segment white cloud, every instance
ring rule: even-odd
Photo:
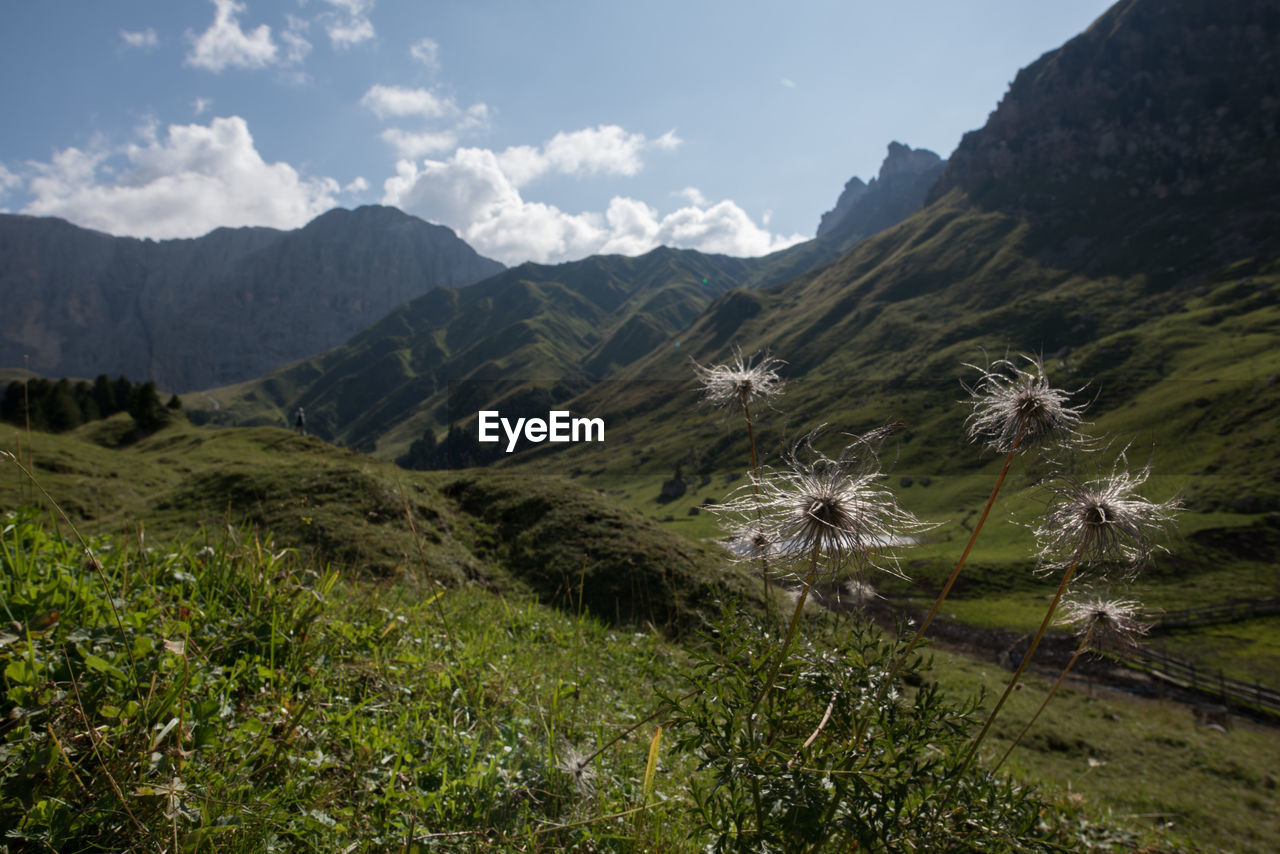
[[[326,30],[334,49],[345,50],[376,37],[376,32],[368,15],[374,5],[374,0],[324,0],[330,5],[342,11],[325,13],[317,17],[325,22]]]
[[[370,185],[366,179],[362,176],[358,176],[346,185],[342,187],[343,194],[352,194],[361,193],[367,191]]]
[[[414,116],[415,115],[430,119],[457,114],[458,107],[451,98],[440,98],[427,89],[374,84],[362,97],[361,104],[372,111],[380,118]]]
[[[797,88],[797,84],[792,80],[788,78],[783,78],[779,81],[781,85],[786,88],[793,89]]]
[[[56,153],[49,163],[27,163],[32,173],[27,189],[32,199],[22,212],[33,215],[60,216],[81,225],[119,235],[160,238],[199,236],[218,226],[259,225],[294,229],[335,205],[339,186],[331,177],[304,178],[287,162],[266,163],[256,149],[245,120],[237,116],[212,119],[209,125],[170,125],[164,139],[152,138],[114,150],[98,147],[86,152],[72,147]],[[123,158],[120,169],[114,163]]]
[[[395,149],[399,158],[415,159],[427,155],[440,153],[455,148],[458,143],[458,136],[452,131],[426,132],[411,132],[396,128],[387,128],[381,134],[381,138]]]
[[[242,30],[236,16],[245,10],[245,5],[234,0],[211,0],[216,8],[214,21],[209,28],[198,36],[187,33],[193,43],[185,61],[190,65],[218,73],[229,66],[249,68],[260,68],[276,63],[278,48],[272,40],[269,25],[261,25],[248,34]]]
[[[552,205],[524,199],[520,187],[545,173],[632,175],[641,168],[640,152],[658,144],[614,126],[605,127],[558,134],[543,147],[517,146],[498,152],[477,148],[459,148],[446,160],[398,161],[395,175],[384,182],[383,202],[456,229],[477,251],[512,265],[523,261],[558,262],[600,253],[640,254],[661,245],[741,256],[762,255],[806,239],[802,235],[778,236],[759,226],[731,200],[711,204],[693,187],[681,192],[690,204],[664,216],[642,201],[618,195],[611,199],[605,212],[567,213]]]
[[[440,69],[439,54],[439,44],[431,38],[422,38],[410,47],[410,57],[433,71]]]
[[[4,197],[9,191],[16,189],[22,186],[24,180],[19,176],[12,172],[2,163],[0,163],[0,198]]]
[[[671,129],[653,141],[652,145],[657,148],[663,151],[673,151],[680,146],[683,142],[676,134],[675,129]]]
[[[698,207],[705,207],[707,204],[707,200],[701,191],[695,187],[687,187],[672,195],[683,198],[688,201],[691,205]]]
[[[617,125],[602,125],[595,128],[566,133],[561,131],[543,146],[543,153],[548,169],[566,174],[608,174],[635,175],[641,168],[640,154],[645,146],[646,140],[643,134],[627,132]]]
[[[306,39],[304,35],[309,26],[309,22],[290,14],[286,14],[286,28],[280,36],[285,48],[285,62],[292,64],[301,63],[310,51],[312,47],[311,42]]]
[[[212,104],[212,100],[198,96],[192,103],[193,112],[195,116],[201,115],[209,109]]]
[[[130,48],[149,49],[156,46],[158,42],[158,37],[156,32],[153,28],[149,27],[141,31],[132,31],[120,30],[120,36],[125,45]]]

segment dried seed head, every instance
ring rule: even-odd
[[[971,441],[985,441],[997,453],[1009,453],[1015,446],[1025,448],[1051,439],[1080,440],[1081,406],[1068,406],[1070,393],[1050,386],[1040,360],[1023,355],[1028,369],[1023,369],[1006,359],[997,360],[985,369],[966,364],[983,374],[974,387],[970,388],[972,412],[966,421],[968,435]]]
[[[778,555],[779,550],[769,531],[757,520],[732,522],[729,526],[729,536],[720,543],[738,560],[755,562],[763,559],[767,560]]]
[[[574,747],[570,746],[564,748],[556,766],[558,770],[569,776],[578,792],[585,795],[591,794],[594,787],[595,773],[587,761],[588,755]]]
[[[824,560],[828,575],[836,575],[850,563],[856,568],[871,566],[900,575],[893,549],[912,542],[918,535],[934,527],[905,510],[881,484],[878,447],[890,430],[886,428],[856,438],[833,460],[815,449],[816,431],[794,446],[786,458],[787,468],[766,471],[756,483],[740,488],[730,502],[708,508],[734,526],[748,525],[758,518],[758,527],[784,561],[807,558],[816,551]]]
[[[875,589],[870,583],[860,579],[850,579],[843,587],[839,595],[841,601],[846,602],[856,608],[864,609],[870,606],[876,599],[880,598]]]
[[[1101,569],[1115,567],[1129,571],[1140,569],[1157,549],[1154,538],[1171,525],[1181,502],[1176,498],[1157,503],[1138,495],[1136,491],[1150,476],[1149,466],[1132,475],[1122,468],[1128,463],[1121,452],[1110,475],[1086,482],[1066,480],[1064,486],[1054,488],[1047,512],[1041,524],[1033,530],[1037,539],[1040,568],[1047,571],[1062,569],[1074,563]]]
[[[701,388],[703,401],[718,406],[739,406],[757,399],[766,399],[781,393],[784,384],[776,369],[786,363],[770,356],[767,352],[745,359],[740,349],[735,348],[733,363],[704,366],[693,360],[694,370]]]
[[[1076,634],[1085,640],[1088,648],[1098,652],[1103,652],[1109,649],[1119,651],[1136,647],[1140,637],[1146,634],[1151,625],[1141,620],[1141,605],[1137,601],[1109,599],[1090,594],[1078,599],[1068,599],[1063,602],[1061,618],[1062,623],[1076,627]]]

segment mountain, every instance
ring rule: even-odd
[[[943,171],[947,162],[931,151],[915,148],[892,141],[878,173],[868,184],[856,175],[847,182],[833,209],[823,214],[814,239],[761,258],[758,272],[748,283],[750,287],[768,287],[820,269],[844,255],[862,241],[898,223],[922,207],[931,188]]]
[[[817,238],[832,237],[846,242],[852,237],[863,239],[901,221],[922,206],[930,188],[942,172],[946,162],[935,153],[925,149],[913,149],[896,141],[889,144],[887,155],[880,168],[879,174],[868,185],[856,176],[847,183],[834,208],[822,215],[816,234]]]
[[[735,346],[785,359],[786,395],[757,409],[756,435],[764,463],[780,466],[782,449],[821,423],[832,432],[859,433],[889,423],[900,427],[884,451],[893,486],[920,515],[944,523],[936,539],[911,553],[914,593],[936,593],[986,498],[999,463],[966,438],[966,388],[978,375],[967,366],[1023,353],[1042,356],[1052,382],[1086,406],[1090,433],[1111,438],[1110,453],[1078,465],[1081,478],[1109,472],[1115,453],[1127,447],[1130,467],[1151,463],[1150,497],[1182,496],[1186,509],[1157,570],[1142,576],[1141,597],[1150,608],[1183,608],[1223,599],[1271,597],[1280,539],[1280,251],[1274,227],[1280,179],[1275,173],[1276,101],[1262,95],[1280,76],[1280,49],[1243,50],[1243,44],[1280,45],[1274,4],[1234,3],[1227,14],[1207,0],[1124,0],[1081,36],[1022,71],[985,127],[966,137],[922,209],[822,269],[769,289],[726,292],[680,335],[681,347],[660,346],[564,406],[604,419],[611,443],[540,447],[503,463],[578,475],[645,511],[685,520],[741,482],[747,444],[738,419],[700,412],[689,360],[725,362]],[[963,596],[987,596],[983,608],[1031,615],[1043,595],[1030,572],[1032,543],[1027,528],[1001,521]],[[1201,180],[1166,194],[1137,182],[1150,174],[1140,144],[1130,164],[1122,147],[1114,172],[1102,170],[1096,145],[1065,144],[1062,122],[1043,102],[1077,106],[1068,124],[1125,140],[1150,132],[1151,116],[1169,116],[1194,129],[1165,155],[1161,174]],[[1120,109],[1096,82],[1154,34],[1164,39],[1161,49],[1145,52],[1143,109]],[[1211,68],[1226,88],[1259,96],[1253,114],[1237,115],[1232,106],[1189,96],[1200,89],[1185,68],[1204,42],[1218,47]],[[1035,517],[1045,470],[1028,459],[1015,467],[1005,505],[1023,523]],[[1213,142],[1215,157],[1196,155],[1196,139]],[[1083,51],[1091,64],[1070,64]]]
[[[590,381],[602,379],[660,345],[689,324],[718,295],[745,284],[755,270],[754,261],[660,247],[640,257],[598,256],[558,265],[525,264],[467,287],[436,289],[401,306],[338,348],[278,370],[262,379],[211,393],[219,409],[196,417],[227,423],[282,424],[298,404],[306,408],[308,429],[323,437],[384,456],[399,454],[424,435],[467,420],[483,407],[544,405],[570,397]]]
[[[370,206],[351,211],[336,208],[294,232],[262,228],[219,229],[196,239],[155,241],[116,237],[78,227],[59,219],[0,214],[0,298],[7,309],[0,317],[0,366],[23,367],[26,356],[31,370],[50,376],[92,376],[103,372],[156,380],[162,388],[185,391],[247,380],[286,363],[331,348],[375,321],[395,306],[436,286],[460,286],[503,270],[502,265],[478,255],[450,230],[385,207]]]
[[[1280,234],[1280,8],[1268,0],[1244,0],[1218,4],[1193,0],[1125,0],[1112,7],[1085,32],[1021,71],[983,129],[965,135],[930,195],[932,201],[958,189],[975,205],[1028,218],[1035,250],[1051,260],[1099,272],[1131,273],[1148,267],[1151,257],[1161,255],[1173,279],[1259,254],[1275,255]]]

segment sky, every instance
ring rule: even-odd
[[[223,225],[297,228],[330,208],[384,203],[451,228],[481,253],[510,265],[529,261],[557,263],[601,253],[641,254],[660,244],[742,256],[761,255],[809,238],[850,177],[873,178],[891,140],[949,155],[965,132],[981,127],[1019,70],[1088,27],[1110,4],[1101,0],[894,0],[794,0],[790,3],[710,0],[632,2],[557,0],[43,0],[9,6],[0,48],[0,212],[58,217],[111,234],[160,239],[198,236]]]

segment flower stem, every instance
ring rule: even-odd
[[[816,544],[811,551],[810,566],[783,642],[776,655],[775,661],[763,689],[752,705],[747,721],[749,727],[754,719],[756,712],[772,688],[780,671],[795,635],[801,612],[806,602],[815,577],[818,563],[819,548]]]
[[[957,781],[969,767],[977,751],[1006,700],[1013,690],[1030,661],[1054,616],[1057,607],[1079,563],[1081,549],[1077,551],[1076,557],[1064,573],[1056,593],[1034,638],[997,703],[990,713],[983,727],[965,757],[957,774]]]
[[[760,475],[756,443],[752,418],[750,412],[747,391],[741,390],[740,397],[748,433],[752,470],[752,488],[756,503],[756,516],[758,525],[762,522],[763,512],[760,503],[759,485]],[[772,591],[769,575],[768,554],[760,554],[760,571],[762,579],[764,599],[763,603],[768,621],[772,624],[774,620],[774,610],[772,606]]]
[[[998,770],[1033,725],[1055,695],[1065,678],[1087,647],[1094,627],[1090,626],[1089,630],[1084,637],[1070,660],[1063,670],[1036,712],[1013,741],[999,761],[993,766],[992,771]]]
[[[1016,438],[1006,457],[993,489],[964,549],[957,563],[928,614],[923,621],[906,649],[896,662],[885,685],[889,684],[900,668],[922,638],[957,579],[986,521],[1006,478],[1022,438],[1021,432]]]

